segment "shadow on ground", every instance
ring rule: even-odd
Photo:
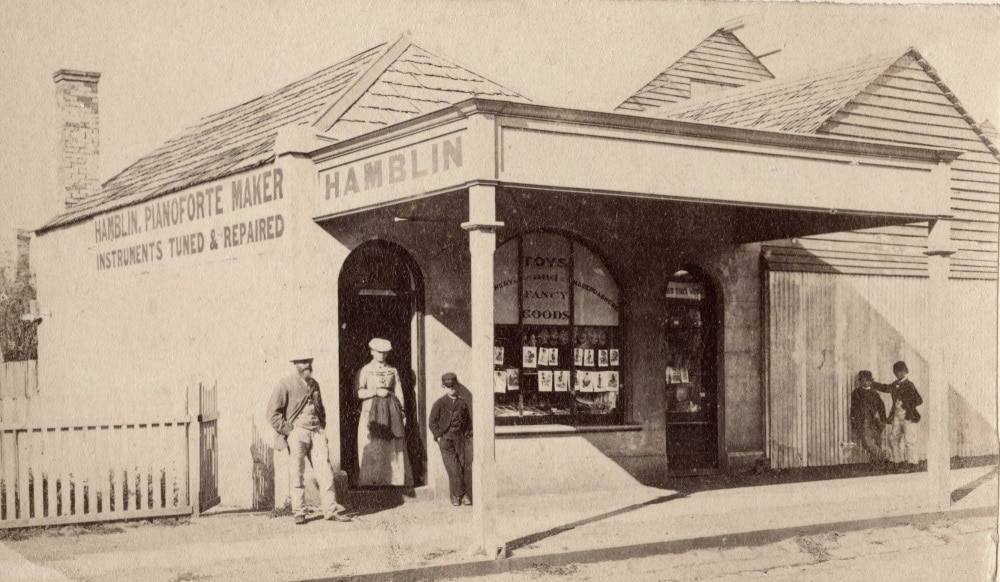
[[[338,494],[338,501],[349,508],[347,514],[353,517],[358,516],[370,515],[392,509],[403,505],[407,498],[414,498],[414,493],[412,489],[387,488],[379,489],[350,490],[343,494]]]
[[[622,508],[559,526],[545,531],[532,534],[518,538],[507,543],[507,551],[513,551],[528,546],[542,540],[578,527],[632,512],[650,506],[664,503],[688,496],[682,492],[664,496],[647,501],[630,505]]]
[[[828,467],[812,467],[777,470],[768,470],[744,473],[694,476],[666,479],[654,484],[644,483],[648,486],[674,490],[674,494],[662,496],[645,502],[639,503],[511,540],[507,545],[507,551],[513,552],[542,540],[579,527],[655,505],[686,497],[697,492],[733,488],[739,488],[892,474],[902,472],[894,465],[854,464]],[[998,456],[966,458],[951,458],[951,469],[993,466],[993,470],[952,492],[952,501],[956,502],[966,496],[978,487],[994,478],[998,473]],[[908,473],[926,471],[926,462],[923,461]]]
[[[677,491],[689,494],[702,491],[807,482],[894,474],[902,472],[893,465],[879,465],[862,463],[846,465],[819,467],[809,467],[785,469],[768,469],[739,473],[667,478],[643,484],[649,486]],[[981,457],[952,457],[950,469],[959,469],[990,466],[997,467],[1000,460],[997,456],[985,456]],[[913,471],[917,472],[926,471],[926,461],[921,461]]]

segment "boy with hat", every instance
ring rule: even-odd
[[[290,457],[291,501],[295,524],[300,525],[305,523],[304,492],[304,472],[306,459],[311,465],[319,485],[325,520],[346,522],[352,520],[342,512],[347,508],[337,503],[332,469],[329,463],[328,442],[324,432],[326,418],[318,383],[312,376],[312,358],[303,356],[290,361],[295,365],[297,372],[285,378],[277,385],[270,399],[267,412],[269,420],[277,435],[275,449],[288,450]]]
[[[465,446],[472,427],[468,404],[458,396],[457,390],[459,385],[456,374],[449,372],[442,375],[442,387],[445,391],[445,395],[439,398],[433,405],[430,413],[429,424],[435,440],[439,445],[446,470],[448,474],[451,502],[453,506],[472,505],[468,490],[468,483],[466,479],[466,463]]]
[[[872,383],[876,390],[891,394],[892,402],[889,422],[890,426],[889,441],[892,454],[892,459],[903,472],[915,470],[919,461],[917,449],[917,440],[918,426],[921,416],[916,407],[922,404],[922,398],[913,383],[907,378],[908,368],[904,361],[896,361],[893,366],[893,373],[897,379],[891,384]]]
[[[867,370],[862,370],[857,374],[856,387],[851,396],[851,406],[850,410],[851,424],[855,438],[868,453],[870,462],[880,464],[885,460],[881,447],[882,434],[887,420],[884,404],[881,398],[872,388],[874,380],[871,372]]]

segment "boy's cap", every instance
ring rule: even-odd
[[[858,380],[874,380],[872,372],[868,370],[862,370],[858,372]]]
[[[908,367],[904,361],[896,361],[893,366],[893,372],[897,372],[902,371],[908,374]]]
[[[442,384],[446,384],[449,382],[457,382],[457,377],[455,373],[448,372],[442,375]]]

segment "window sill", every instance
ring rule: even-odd
[[[540,425],[500,426],[495,427],[495,435],[499,438],[525,436],[539,436],[607,432],[633,432],[642,430],[644,425],[638,424],[610,425],[580,426],[554,424]]]

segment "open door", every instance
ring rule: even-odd
[[[339,314],[340,330],[339,343],[340,377],[341,452],[342,468],[347,472],[350,485],[355,486],[358,472],[357,431],[360,414],[360,404],[355,395],[357,373],[371,358],[367,342],[377,337],[389,340],[393,347],[386,361],[400,372],[408,422],[407,446],[415,484],[423,484],[425,465],[420,437],[422,426],[418,403],[417,377],[419,346],[413,346],[419,325],[422,296],[418,273],[411,258],[402,248],[384,241],[372,241],[359,246],[346,260],[339,279]]]
[[[663,296],[663,345],[666,352],[664,378],[666,393],[667,464],[669,475],[689,475],[715,472],[719,470],[719,411],[722,403],[717,381],[719,336],[718,299],[711,281],[700,271],[690,268],[676,272],[670,278]]]

